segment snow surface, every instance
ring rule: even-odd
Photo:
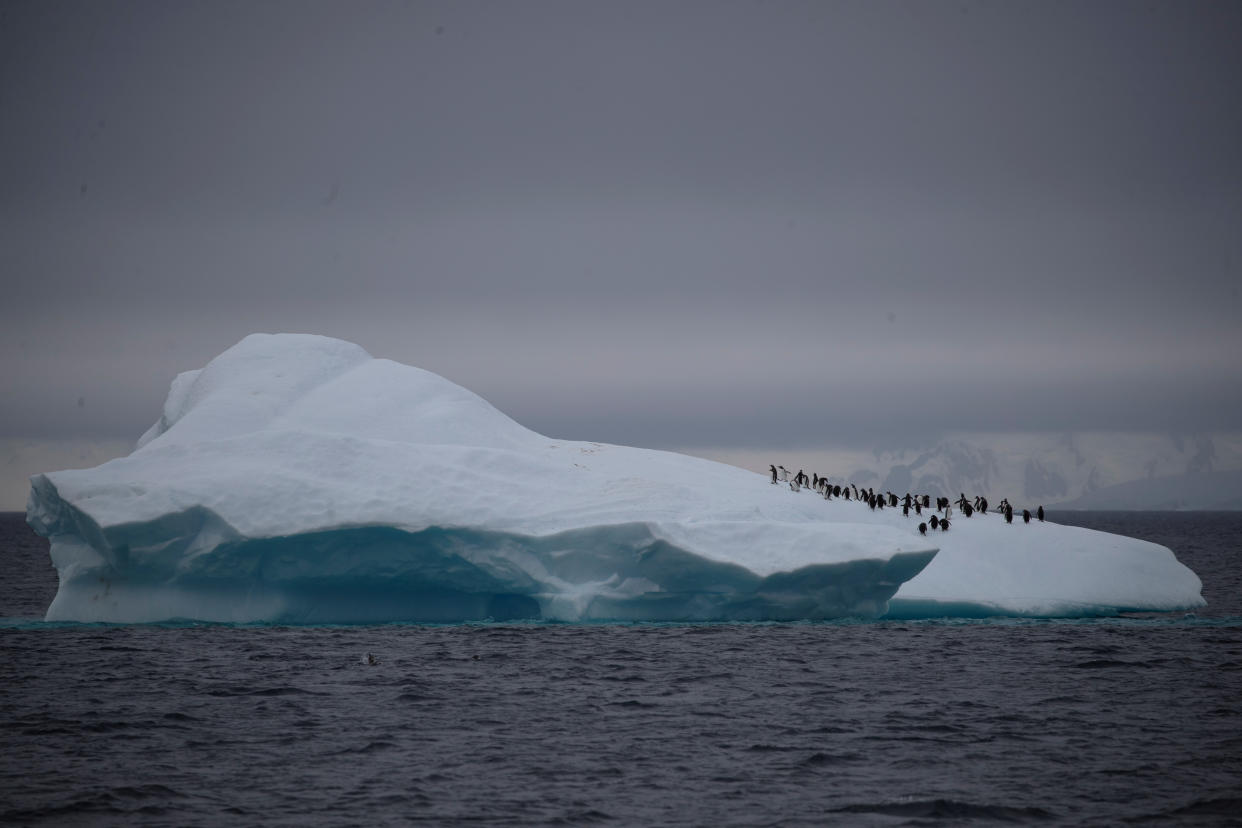
[[[893,614],[1093,614],[1121,609],[1178,609],[1202,606],[1199,579],[1163,547],[1122,537],[1050,524],[1005,525],[998,515],[956,520],[950,532],[920,537],[915,518],[770,484],[765,477],[731,466],[668,452],[550,439],[518,425],[478,396],[434,374],[369,355],[357,345],[316,335],[254,335],[173,382],[161,417],[130,455],[93,468],[33,476],[27,521],[50,540],[61,586],[46,615],[49,620],[140,622],[182,618],[222,621],[357,622],[536,617],[561,619],[696,620],[866,617]]]

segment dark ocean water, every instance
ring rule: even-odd
[[[45,542],[29,533],[18,514],[0,518],[0,822],[36,825],[367,825],[421,821],[437,824],[941,825],[1004,823],[1096,825],[1242,825],[1242,513],[1062,513],[1052,519],[1150,539],[1170,547],[1201,576],[1209,606],[1194,616],[1139,615],[1113,619],[576,626],[551,624],[345,627],[48,625],[38,621],[56,589]],[[360,663],[368,650],[382,661],[375,667]]]

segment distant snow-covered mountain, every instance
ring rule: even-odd
[[[1201,434],[1189,436],[1171,434],[1090,432],[1066,434],[963,434],[950,436],[929,449],[874,453],[845,476],[848,481],[902,494],[908,491],[936,494],[983,494],[994,502],[1006,497],[1016,506],[1052,505],[1074,509],[1104,508],[1121,509],[1242,509],[1242,434]]]

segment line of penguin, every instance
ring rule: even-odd
[[[911,495],[908,491],[902,499],[892,492],[877,494],[871,488],[860,490],[853,484],[837,485],[816,474],[810,477],[800,470],[791,480],[789,471],[782,466],[770,465],[771,484],[787,483],[794,492],[810,487],[828,501],[836,497],[863,503],[873,510],[901,506],[903,515],[908,517],[912,508],[917,516],[921,516],[924,509],[931,509],[931,495]],[[919,522],[918,531],[926,536],[929,526],[933,530],[949,531],[954,504],[967,519],[976,513],[986,514],[990,508],[986,497],[976,496],[973,502],[962,493],[958,500],[951,502],[948,497],[936,497],[936,513],[932,513],[929,522]],[[996,506],[996,511],[1003,515],[1006,523],[1013,524],[1014,510],[1006,498]],[[1033,516],[1027,508],[1021,511],[1022,521],[1029,524]],[[1042,523],[1046,517],[1041,504],[1034,516]]]

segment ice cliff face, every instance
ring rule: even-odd
[[[935,544],[906,527],[872,520],[857,508],[798,495],[741,469],[672,453],[548,439],[515,423],[480,397],[430,372],[375,358],[354,344],[310,335],[251,335],[198,371],[185,372],[174,380],[161,416],[132,454],[92,469],[55,472],[33,477],[27,521],[50,540],[61,586],[46,616],[50,620],[141,622],[178,618],[224,621],[355,622],[523,618],[667,620],[791,619],[883,614],[898,586],[918,574],[935,555]]]

